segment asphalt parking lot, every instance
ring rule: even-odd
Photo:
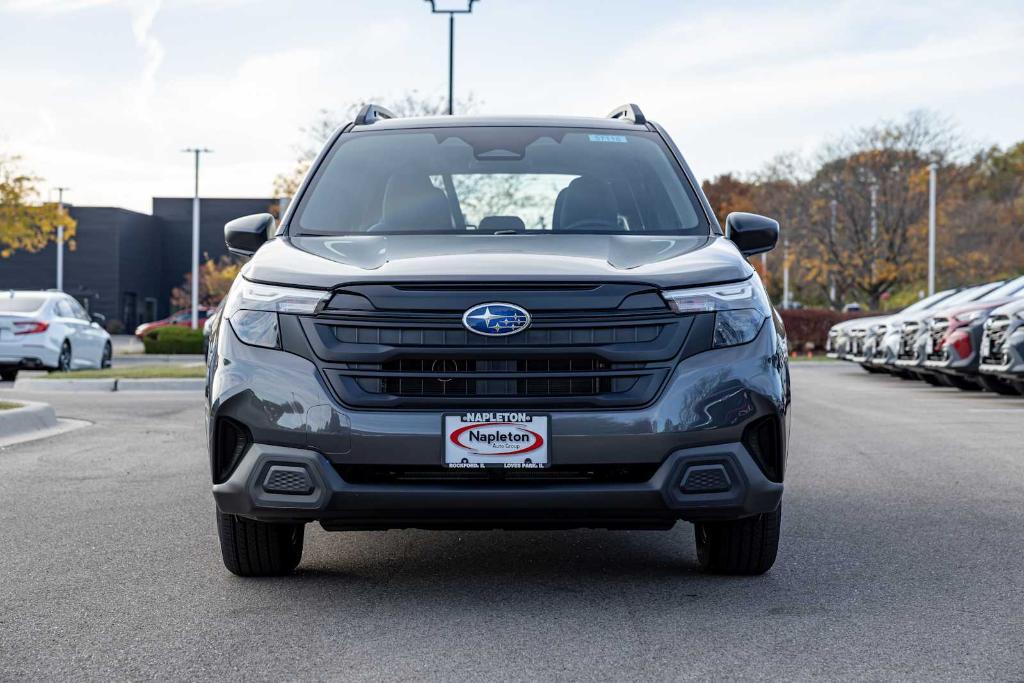
[[[299,574],[285,579],[243,580],[228,574],[220,564],[208,483],[200,396],[193,394],[33,394],[56,405],[60,416],[90,420],[95,425],[53,438],[0,450],[0,679],[244,679],[249,680],[316,679],[726,679],[805,678],[1022,680],[1024,667],[1024,400],[933,387],[868,374],[839,363],[794,364],[795,414],[779,562],[765,577],[711,578],[697,572],[690,525],[680,524],[670,532],[447,532],[403,531],[330,534],[310,526]],[[18,396],[9,386],[0,389],[2,400]]]

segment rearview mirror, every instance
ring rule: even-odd
[[[275,228],[275,218],[268,213],[250,215],[235,219],[225,224],[225,242],[230,252],[243,256],[251,256],[264,243]]]
[[[105,324],[106,320],[106,316],[100,313],[96,312],[92,312],[89,314],[92,321],[93,322],[101,326]]]
[[[769,251],[775,248],[779,237],[779,223],[771,218],[751,213],[733,212],[727,216],[726,221],[725,233],[726,237],[734,242],[745,257]]]

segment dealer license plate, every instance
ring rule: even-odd
[[[980,354],[982,358],[988,357],[990,355],[991,347],[991,338],[987,335],[983,337],[981,345]]]
[[[549,448],[548,417],[518,412],[468,412],[444,417],[444,440],[445,465],[454,468],[543,468],[549,465]]]

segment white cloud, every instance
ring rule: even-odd
[[[917,108],[931,108],[958,118],[969,132],[1018,137],[1023,105],[1009,94],[1024,86],[1024,12],[948,0],[937,5],[863,0],[856,3],[685,6],[624,32],[605,20],[591,32],[552,24],[537,28],[537,11],[506,12],[507,21],[485,32],[488,5],[481,7],[460,36],[456,77],[457,95],[472,88],[487,112],[602,114],[618,102],[635,101],[672,133],[699,174],[752,170],[782,150],[813,150],[825,137]],[[269,193],[273,175],[289,168],[303,128],[321,108],[338,109],[359,97],[397,95],[414,88],[431,95],[444,87],[446,32],[418,2],[398,13],[393,3],[360,3],[332,28],[331,38],[303,39],[318,10],[291,13],[276,42],[232,34],[235,12],[218,11],[242,0],[0,0],[0,22],[21,21],[39,31],[40,18],[101,24],[117,42],[117,49],[101,44],[92,71],[63,68],[88,41],[55,44],[51,54],[0,71],[0,92],[18,92],[18,98],[0,98],[0,132],[8,151],[21,152],[31,168],[56,183],[71,185],[78,202],[126,205],[146,211],[151,195],[190,193],[191,168],[181,148],[198,144],[216,149],[203,163],[203,193],[252,196]],[[217,50],[190,44],[182,24],[211,18],[229,39]],[[252,6],[252,14],[270,13],[281,5],[269,2]],[[44,42],[45,34],[16,35],[15,40]]]

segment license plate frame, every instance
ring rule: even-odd
[[[551,466],[550,415],[534,413],[527,411],[467,411],[459,413],[447,413],[442,416],[442,462],[445,467],[453,469],[543,469]]]

